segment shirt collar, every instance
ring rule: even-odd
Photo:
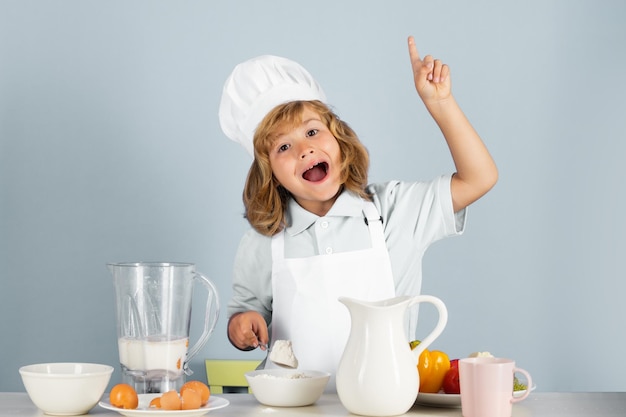
[[[304,209],[292,198],[288,201],[287,216],[287,226],[285,230],[290,236],[294,236],[302,232],[307,229],[317,221],[321,217]],[[325,217],[363,217],[363,206],[365,202],[362,198],[350,191],[343,191],[339,196]]]

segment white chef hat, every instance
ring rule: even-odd
[[[243,146],[254,157],[253,137],[255,130],[263,118],[277,105],[296,100],[319,100],[325,103],[326,97],[321,87],[313,78],[308,71],[299,64],[286,58],[269,55],[263,55],[238,64],[226,81],[224,85],[219,111],[219,118],[221,127],[226,136]]]

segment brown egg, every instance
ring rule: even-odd
[[[207,385],[200,381],[188,381],[182,386],[180,392],[182,396],[186,390],[191,390],[195,391],[200,394],[201,400],[201,407],[207,404],[209,400],[210,394],[210,390]]]
[[[188,389],[184,391],[183,390],[181,395],[182,405],[182,409],[185,410],[199,409],[201,406],[201,397],[199,393],[190,389]]]
[[[138,405],[138,396],[134,388],[127,384],[116,384],[112,389],[110,393],[110,403],[114,406],[119,408],[128,409],[136,409]]]
[[[161,408],[161,397],[155,397],[150,401],[149,406],[150,408],[154,407],[155,408]]]
[[[160,400],[161,408],[165,410],[181,410],[182,405],[181,400],[176,390],[172,390],[167,392],[162,395]]]

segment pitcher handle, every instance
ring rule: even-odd
[[[422,302],[427,302],[433,304],[439,312],[439,319],[436,326],[427,337],[422,340],[413,350],[416,358],[419,358],[420,354],[442,333],[447,323],[448,318],[448,314],[446,306],[439,298],[428,295],[419,295],[411,298],[411,299],[407,307],[409,307]]]
[[[189,368],[188,364],[192,357],[195,356],[208,340],[216,326],[220,311],[220,306],[219,297],[217,289],[211,280],[200,272],[194,272],[194,278],[197,278],[207,289],[208,293],[205,312],[204,329],[197,342],[192,347],[188,349],[187,356],[184,365],[184,370],[187,375],[191,375],[192,372]]]

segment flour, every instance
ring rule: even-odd
[[[279,365],[283,365],[292,368],[298,368],[298,361],[293,351],[291,341],[287,340],[276,340],[274,343],[269,355],[269,360]]]

